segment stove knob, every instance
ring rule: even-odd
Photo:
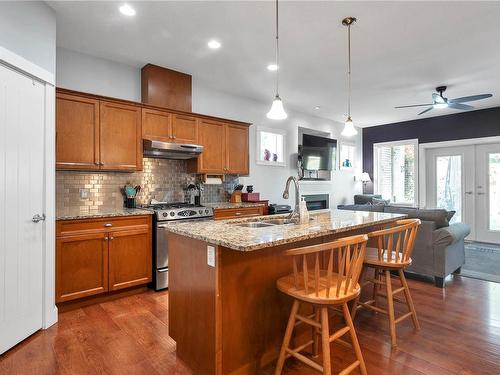
[[[203,210],[199,210],[198,212],[200,215],[203,214]]]
[[[164,216],[162,217],[167,217],[168,215],[167,211],[166,213],[165,211],[162,215]]]
[[[175,216],[175,212],[170,212],[170,216],[172,217]]]
[[[209,214],[209,210],[207,208],[205,211],[205,214]]]

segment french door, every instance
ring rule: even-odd
[[[426,150],[426,188],[427,206],[457,211],[450,222],[463,222],[471,226],[471,233],[467,239],[484,242],[500,243],[500,144],[486,144],[455,147],[432,148]]]

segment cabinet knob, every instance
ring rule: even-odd
[[[108,239],[108,237],[104,237],[104,240],[107,241]]]
[[[113,240],[115,238],[111,236],[110,239],[111,240]]]
[[[176,136],[174,135],[171,137],[174,139],[176,139]]]
[[[112,223],[107,223],[103,225],[105,226],[103,227],[112,227]]]

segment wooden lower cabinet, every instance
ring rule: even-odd
[[[114,219],[104,218],[94,219],[58,221],[56,227],[56,302],[59,303],[102,294],[149,283],[152,279],[152,218],[149,214],[144,216],[122,217]]]
[[[135,230],[127,229],[110,233],[109,242],[109,290],[112,291],[127,288],[132,286],[141,285],[150,282],[152,277],[152,251],[149,227]]]

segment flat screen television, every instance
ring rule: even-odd
[[[299,160],[303,170],[316,171],[322,171],[320,170],[328,171],[335,170],[337,144],[337,140],[308,134],[303,134],[303,138],[302,145],[299,146]]]

